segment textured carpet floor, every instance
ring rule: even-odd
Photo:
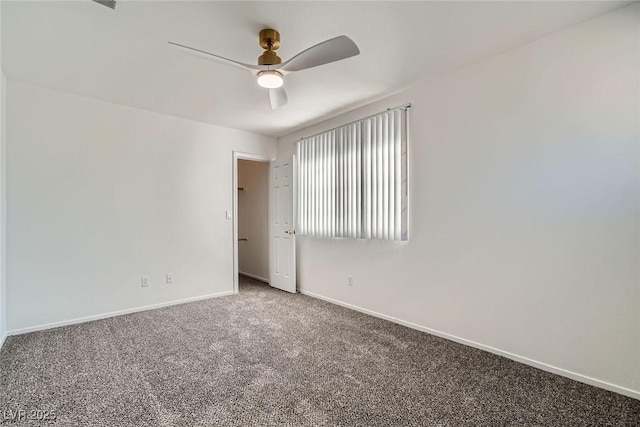
[[[301,295],[290,295],[244,278],[240,294],[8,338],[0,354],[0,423],[9,425],[108,426],[306,426],[640,426],[640,401],[578,383],[516,362]],[[35,419],[42,416],[32,410],[54,410],[56,422],[11,421],[18,409]]]

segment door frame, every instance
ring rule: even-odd
[[[239,273],[238,260],[238,187],[238,160],[248,160],[269,163],[276,159],[267,155],[256,154],[237,151],[233,151],[232,180],[233,185],[232,190],[233,199],[232,206],[232,212],[233,230],[232,234],[233,242],[233,293],[236,294],[239,292],[239,282],[238,277]],[[267,214],[270,218],[271,212],[271,194],[268,194],[268,201]],[[271,245],[268,245],[269,263],[269,269],[271,269]],[[270,167],[267,178],[270,183]],[[270,220],[268,233],[270,233]]]

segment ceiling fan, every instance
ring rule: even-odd
[[[259,85],[269,90],[269,98],[272,110],[287,104],[288,98],[283,85],[285,75],[294,72],[334,62],[358,55],[360,52],[356,44],[348,37],[343,35],[330,39],[306,49],[285,62],[277,55],[276,51],[280,46],[280,34],[274,29],[262,29],[259,34],[259,44],[265,50],[258,60],[258,65],[248,64],[226,58],[191,47],[172,42],[168,42],[172,46],[207,59],[238,67],[248,71],[256,77]]]

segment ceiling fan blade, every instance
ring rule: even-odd
[[[201,57],[205,59],[212,60],[229,65],[235,66],[246,70],[254,74],[258,71],[267,68],[259,66],[248,64],[226,58],[204,51],[172,42],[168,42],[171,46],[187,52]]]
[[[269,96],[271,107],[272,109],[276,109],[287,104],[288,100],[287,94],[283,86],[279,87],[281,88],[269,89]]]
[[[115,9],[116,5],[116,1],[114,0],[92,0],[95,2],[103,5],[108,7],[112,9]]]
[[[328,40],[306,49],[284,63],[279,69],[285,71],[298,71],[337,61],[358,55],[360,52],[358,46],[348,37],[343,35]]]

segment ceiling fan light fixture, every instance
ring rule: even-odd
[[[277,71],[273,70],[263,70],[258,73],[257,77],[257,81],[259,85],[265,88],[271,89],[280,88],[283,84],[283,77],[281,73]]]

